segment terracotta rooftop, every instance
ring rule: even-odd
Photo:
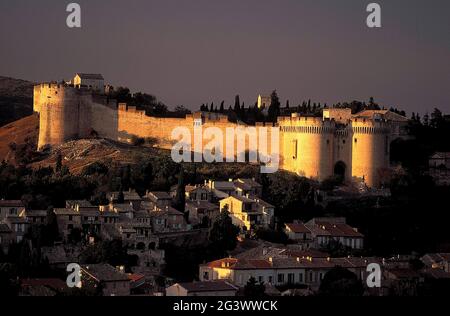
[[[310,233],[311,231],[306,227],[304,223],[290,223],[285,226],[291,231],[295,233]]]
[[[358,232],[350,226],[346,224],[338,223],[333,223],[320,221],[316,221],[314,226],[312,225],[307,225],[307,227],[317,235],[331,236],[336,237],[347,237],[362,238],[365,236]]]
[[[201,292],[207,292],[214,291],[212,292],[223,291],[236,291],[239,289],[238,288],[231,284],[225,281],[209,281],[205,282],[201,282],[183,283],[178,283],[179,286],[182,287],[188,291],[188,292],[192,292],[196,293]]]

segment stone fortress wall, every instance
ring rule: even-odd
[[[324,112],[324,117],[302,117],[294,114],[290,117],[280,117],[276,126],[279,133],[280,168],[310,178],[322,181],[333,175],[338,174],[348,179],[355,177],[362,179],[369,187],[380,185],[382,170],[389,168],[389,147],[393,137],[392,130],[398,130],[398,123],[387,119],[381,115],[375,115],[371,117],[361,117],[351,114],[350,109],[329,109]],[[90,89],[59,84],[41,84],[34,87],[34,111],[40,114],[39,150],[48,145],[59,145],[69,140],[88,137],[94,130],[100,137],[127,142],[134,136],[145,138],[152,138],[158,141],[158,147],[170,149],[177,140],[172,140],[172,131],[178,127],[186,127],[191,133],[191,143],[194,144],[194,126],[202,126],[203,130],[209,127],[216,127],[226,136],[226,128],[243,126],[228,121],[227,117],[208,113],[195,113],[182,118],[163,118],[146,116],[145,112],[124,104],[117,105],[115,101],[93,93]],[[247,136],[245,143],[247,149],[256,141]],[[255,127],[256,136],[263,125],[259,124]],[[269,153],[273,145],[268,134]],[[209,143],[210,139],[203,139],[202,147]],[[224,157],[227,150],[224,140],[223,149]],[[233,143],[237,147],[237,137]]]

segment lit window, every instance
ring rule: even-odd
[[[297,159],[298,157],[298,140],[294,140],[292,146],[293,144],[292,152],[293,150],[293,159]]]

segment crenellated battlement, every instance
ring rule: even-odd
[[[266,127],[275,127],[279,129],[280,165],[282,169],[322,181],[335,174],[338,170],[343,171],[346,179],[357,177],[363,179],[369,187],[379,185],[379,170],[389,167],[389,143],[394,130],[399,127],[398,118],[387,111],[366,111],[353,115],[350,109],[325,109],[322,117],[304,116],[295,113],[290,116],[279,117],[277,123],[257,123],[255,128]],[[49,145],[59,145],[69,140],[88,137],[94,132],[101,137],[128,142],[134,137],[151,138],[156,139],[160,148],[171,148],[173,141],[171,134],[174,129],[181,127],[188,129],[193,136],[195,127],[201,126],[205,128],[212,127],[221,129],[225,136],[227,128],[235,128],[241,125],[229,121],[226,115],[207,112],[196,112],[183,118],[156,117],[148,116],[144,110],[111,100],[97,88],[104,82],[89,75],[81,75],[81,81],[85,80],[85,84],[60,83],[52,82],[39,84],[34,87],[34,110],[40,114],[39,148]],[[392,117],[398,121],[393,122]]]

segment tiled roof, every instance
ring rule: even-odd
[[[69,208],[74,208],[75,206],[79,206],[80,208],[87,207],[91,207],[93,206],[89,201],[85,200],[67,200],[66,203],[66,207]]]
[[[450,279],[450,273],[443,271],[445,270],[439,269],[424,269],[423,271],[422,269],[422,274],[423,274],[434,279]]]
[[[393,121],[407,122],[408,120],[407,118],[403,116],[388,110],[365,110],[363,111],[358,113],[353,116],[355,118],[363,118],[372,119],[374,118],[376,114],[383,116],[385,119]]]
[[[99,80],[104,80],[104,77],[100,74],[93,74],[81,73],[77,73],[78,77],[79,75],[81,79]]]
[[[47,211],[45,210],[26,210],[25,215],[27,217],[43,217],[47,216]]]
[[[318,250],[313,249],[305,250],[287,249],[287,250],[283,252],[283,255],[290,257],[301,258],[305,258],[309,257],[316,258],[326,258],[330,255],[326,253]]]
[[[24,207],[24,205],[22,201],[20,200],[0,200],[0,207],[15,207],[19,208],[20,207]]]
[[[365,236],[358,232],[350,226],[346,224],[338,223],[333,223],[318,221],[316,221],[314,226],[312,225],[306,225],[314,234],[322,236],[343,237],[347,237],[362,238]]]
[[[233,194],[229,197],[234,198],[242,202],[247,203],[252,203],[256,202],[254,200],[249,198],[245,196],[242,196]]]
[[[367,266],[368,262],[379,262],[379,260],[373,260],[366,258],[323,258],[301,257],[274,257],[276,258],[258,259],[246,259],[226,258],[208,263],[206,266],[212,268],[219,268],[235,270],[282,269],[329,269],[338,266],[346,268],[363,268]]]
[[[124,273],[120,272],[109,264],[91,264],[89,265],[83,265],[82,270],[96,279],[101,282],[124,281],[129,281],[129,276]]]
[[[430,266],[434,263],[440,263],[444,261],[450,262],[450,253],[430,253],[423,256],[421,260],[427,265]]]
[[[226,181],[214,181],[214,188],[220,190],[234,190],[235,186],[234,182]]]
[[[155,192],[148,192],[148,194],[146,194],[150,197],[153,197],[159,200],[170,200],[172,199],[168,192],[163,192],[157,191]]]
[[[54,290],[62,290],[66,288],[67,288],[67,286],[65,282],[59,279],[53,278],[50,278],[46,279],[24,279],[20,282],[23,287],[32,286],[45,286],[50,288]]]
[[[66,208],[55,208],[54,211],[55,214],[58,215],[65,215],[80,216],[80,213],[72,209]]]
[[[289,228],[289,230],[295,233],[310,233],[311,231],[302,223],[289,223],[285,225],[287,226],[285,227]]]
[[[129,272],[128,276],[129,280],[135,282],[140,280],[146,277],[144,276],[146,275],[140,274],[130,274]]]
[[[252,187],[262,187],[262,185],[254,180],[255,179],[244,178],[240,178],[236,180],[235,183],[242,183]]]
[[[208,292],[213,291],[211,292],[224,291],[236,291],[239,289],[238,288],[231,284],[225,281],[209,281],[205,282],[201,282],[183,283],[178,283],[178,285],[182,287],[188,291],[188,292],[192,292],[196,293],[201,292]]]
[[[218,205],[211,203],[207,201],[191,201],[189,200],[185,202],[188,206],[197,209],[218,209],[219,207]]]

